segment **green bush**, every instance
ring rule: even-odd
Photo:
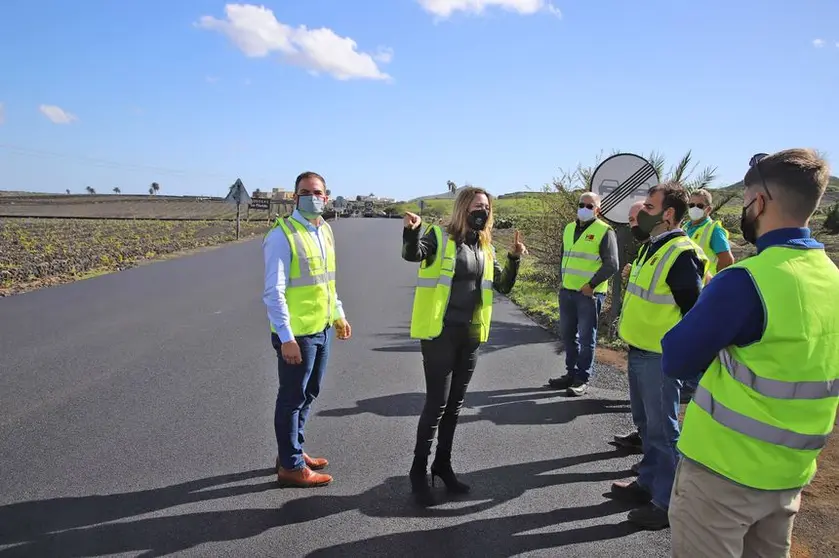
[[[831,234],[835,234],[839,233],[839,202],[837,202],[828,209],[823,225],[824,230]]]

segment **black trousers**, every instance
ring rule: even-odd
[[[476,365],[479,342],[469,326],[445,325],[439,337],[434,339],[421,341],[421,346],[426,384],[426,400],[418,425],[414,455],[416,461],[427,462],[436,431],[438,435],[436,459],[444,462],[450,460],[454,435],[461,407]]]

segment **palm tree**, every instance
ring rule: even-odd
[[[151,193],[155,196],[158,192],[159,194],[160,186],[157,182],[153,182],[151,185]]]
[[[453,181],[449,180],[447,181],[447,185],[449,192],[453,193],[456,191],[457,187],[455,183]]]
[[[150,196],[155,194],[155,191],[153,187],[150,187],[148,191]]]
[[[114,186],[113,191],[115,194],[119,194],[121,193],[121,189],[119,187],[115,187]]]
[[[87,193],[92,195],[96,193],[95,189],[94,188],[90,186],[86,186],[85,191],[86,189]]]
[[[65,191],[67,195],[70,195],[71,193],[70,189],[66,189]]]

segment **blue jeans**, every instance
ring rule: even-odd
[[[278,364],[279,386],[275,409],[274,424],[280,464],[284,469],[293,470],[304,468],[303,450],[305,425],[313,402],[319,394],[322,381],[326,372],[333,329],[328,328],[320,333],[296,338],[302,357],[302,363],[298,365],[287,364],[283,359],[281,352],[281,342],[276,334],[272,334],[272,344],[277,352]]]
[[[598,320],[606,294],[596,294],[592,297],[587,297],[580,292],[566,289],[561,289],[559,293],[560,335],[565,347],[567,375],[574,380],[588,382],[592,372],[597,336]]]
[[[638,484],[650,492],[652,496],[652,503],[663,510],[669,509],[670,497],[679,457],[676,447],[679,437],[678,415],[679,411],[680,381],[664,376],[661,366],[662,355],[631,347],[629,352],[628,361],[628,375],[632,418],[642,438],[643,457],[639,466]]]

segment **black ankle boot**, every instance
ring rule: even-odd
[[[414,496],[415,501],[420,505],[425,506],[433,506],[435,502],[430,488],[428,482],[428,478],[426,470],[426,463],[415,458],[409,473],[409,477],[411,485],[411,491]]]
[[[432,487],[435,483],[435,477],[439,477],[446,487],[447,491],[451,493],[464,494],[470,492],[470,486],[457,480],[457,478],[452,468],[450,459],[442,458],[437,456],[431,466],[431,475]]]

